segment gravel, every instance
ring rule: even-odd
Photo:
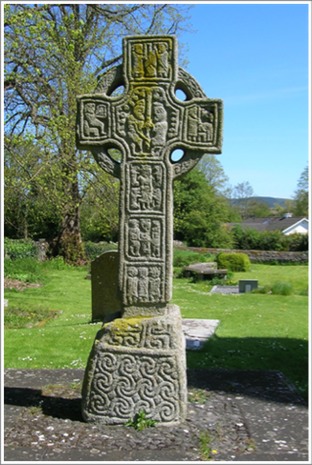
[[[83,370],[19,370],[7,369],[4,374],[5,389],[4,404],[4,461],[49,461],[128,461],[243,461],[266,460],[271,461],[308,460],[308,408],[303,400],[280,372],[220,370],[188,370],[188,387],[189,397],[187,420],[177,426],[155,426],[139,431],[127,426],[110,426],[82,422],[80,410],[80,392]]]

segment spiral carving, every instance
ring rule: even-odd
[[[143,409],[156,420],[165,422],[178,420],[180,410],[179,403],[179,384],[177,378],[177,361],[174,354],[170,355],[154,356],[150,354],[117,352],[113,353],[102,353],[97,357],[88,408],[90,413],[94,415],[102,415],[105,411],[105,416],[115,419],[128,419]]]

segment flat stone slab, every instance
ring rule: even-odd
[[[233,294],[240,294],[238,286],[224,286],[216,285],[211,289],[210,293],[213,294],[215,293],[220,294],[228,295]]]
[[[189,265],[183,268],[183,276],[188,277],[196,276],[201,279],[211,279],[215,277],[222,278],[226,276],[228,271],[225,269],[217,269],[217,264],[213,262],[205,262],[203,263],[197,263]]]
[[[186,344],[186,349],[196,350],[201,349],[205,342],[213,335],[219,324],[221,320],[196,319],[182,319],[182,327],[185,338]]]
[[[192,271],[200,273],[202,273],[206,271],[216,270],[217,268],[217,264],[214,262],[204,262],[202,263],[197,263],[189,265],[184,268],[185,271]]]

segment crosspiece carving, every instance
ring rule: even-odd
[[[191,169],[204,153],[221,153],[222,133],[222,100],[207,98],[194,79],[184,71],[178,68],[175,36],[142,36],[125,38],[123,42],[123,61],[122,76],[119,68],[111,71],[97,93],[78,96],[77,144],[79,148],[91,150],[100,166],[112,175],[120,178],[121,184],[119,252],[120,262],[119,279],[125,313],[129,309],[142,313],[158,308],[165,308],[171,297],[172,251],[172,205],[173,201],[172,180]],[[171,160],[171,154],[177,147],[184,151],[183,159],[176,163]],[[110,148],[118,148],[122,155],[122,163],[117,163],[109,154]],[[126,92],[117,97],[110,94],[123,83]],[[174,93],[179,87],[186,95],[186,101],[180,101]]]

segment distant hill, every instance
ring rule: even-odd
[[[277,205],[283,207],[285,207],[285,205],[287,201],[291,201],[291,199],[283,198],[268,197],[258,196],[248,198],[244,199],[230,199],[231,204],[236,205],[240,203],[242,201],[250,200],[266,204],[271,208],[272,208]]]

